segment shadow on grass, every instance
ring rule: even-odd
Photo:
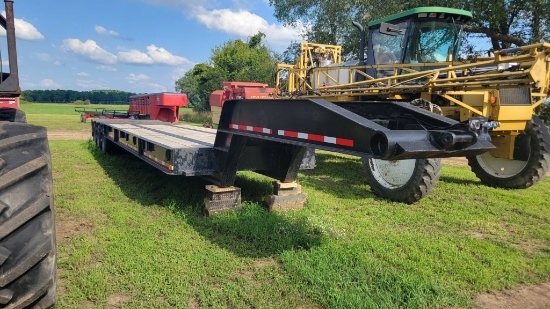
[[[261,199],[272,190],[271,183],[268,179],[256,181],[245,176],[239,175],[235,184],[243,189],[243,209],[210,217],[205,217],[203,212],[206,193],[205,186],[210,183],[198,177],[171,176],[165,174],[129,153],[123,153],[116,155],[107,155],[102,152],[90,141],[88,145],[88,149],[108,175],[126,196],[144,206],[162,205],[180,217],[202,235],[218,245],[240,256],[257,258],[262,257],[269,257],[288,250],[294,250],[309,249],[320,244],[324,236],[319,230],[298,214],[285,215],[269,212],[260,205]]]
[[[331,154],[321,153],[316,153],[316,159],[317,167],[312,170],[302,171],[303,177],[298,178],[298,182],[309,187],[343,199],[372,198],[377,199],[378,197],[368,189],[365,173],[361,162],[358,157],[348,157],[336,156]]]
[[[444,176],[442,175],[439,180],[439,181],[443,182],[456,184],[463,185],[478,185],[476,186],[483,185],[483,184],[480,180],[476,180],[461,178],[449,176]]]

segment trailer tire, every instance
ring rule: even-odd
[[[367,177],[367,181],[372,191],[380,197],[394,201],[410,204],[417,201],[431,193],[437,182],[440,176],[441,163],[441,159],[417,159],[388,161],[384,160],[368,158],[362,158],[363,165]]]
[[[22,123],[0,122],[0,308],[47,308],[52,306],[55,301],[57,280],[56,271],[55,221],[52,187],[51,160],[45,128]]]
[[[482,182],[489,186],[501,188],[516,189],[528,188],[542,179],[549,169],[550,163],[550,135],[547,128],[544,124],[537,116],[533,116],[532,120],[528,122],[523,134],[529,136],[529,148],[528,152],[529,156],[527,161],[497,158],[493,157],[489,152],[473,157],[467,158],[470,168]]]

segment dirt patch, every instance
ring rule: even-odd
[[[254,262],[254,268],[259,269],[266,267],[266,266],[277,265],[277,261],[275,259],[271,258],[260,258]]]
[[[55,131],[48,131],[47,135],[49,140],[85,140],[90,139],[92,138],[91,133],[92,132],[73,131],[67,130],[57,130]]]
[[[106,306],[106,308],[116,308],[123,307],[125,303],[129,302],[132,298],[130,295],[124,294],[116,293],[108,296]]]
[[[56,242],[59,243],[69,240],[73,238],[77,235],[91,233],[94,226],[93,222],[86,220],[81,220],[81,221],[58,217],[56,219]]]
[[[509,290],[494,294],[485,294],[479,295],[476,299],[476,304],[477,308],[490,309],[537,309],[550,308],[550,283],[543,283],[543,284],[527,286],[522,286]]]
[[[452,157],[450,158],[443,158],[442,161],[443,164],[457,166],[468,166],[468,162],[466,158],[464,157]]]

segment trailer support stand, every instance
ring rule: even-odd
[[[232,210],[236,210],[241,208],[241,189],[237,187],[232,186],[228,187],[219,187],[215,185],[206,185],[207,197],[204,201],[205,205],[205,211],[207,215],[211,215],[222,212]]]
[[[274,194],[265,197],[265,202],[267,206],[270,211],[283,211],[293,209],[303,209],[306,198],[306,194],[301,192],[301,186],[295,182],[282,183],[278,181],[273,182]]]

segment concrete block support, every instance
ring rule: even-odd
[[[211,215],[225,211],[236,210],[241,208],[241,189],[237,187],[229,186],[231,187],[219,187],[215,185],[208,185],[205,187],[207,191],[207,196],[204,201],[205,205],[205,211],[207,215]]]
[[[283,211],[293,209],[303,209],[306,198],[306,194],[301,192],[301,186],[295,182],[286,183],[282,183],[278,181],[273,183],[274,191],[273,195],[266,196],[265,201],[269,210],[272,211]]]

